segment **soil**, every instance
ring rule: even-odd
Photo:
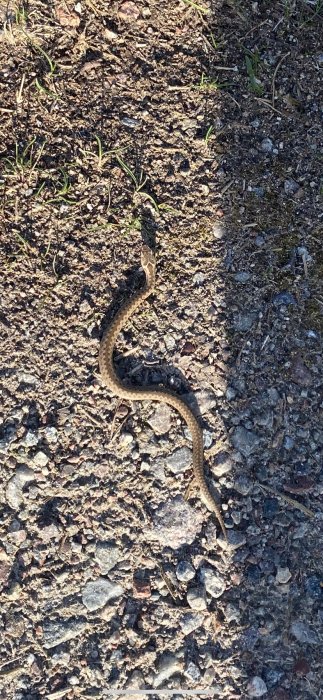
[[[313,700],[321,697],[322,593],[322,275],[322,5],[321,0],[156,2],[91,0],[17,3],[9,0],[0,4],[1,144],[1,399],[0,685],[3,699],[109,698],[118,690],[168,698],[163,689],[180,698],[191,690],[221,699],[263,697],[272,700]],[[101,335],[122,303],[143,284],[139,253],[144,242],[157,251],[157,292],[131,320],[120,337],[115,360],[119,376],[134,385],[161,384],[176,391],[193,406],[204,429],[206,476],[222,508],[230,540],[226,547],[216,519],[201,502],[192,484],[190,436],[182,420],[165,406],[122,402],[105,388],[99,375],[98,354]]]

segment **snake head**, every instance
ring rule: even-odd
[[[154,283],[156,263],[154,254],[152,250],[148,246],[144,245],[141,251],[141,265],[146,275],[148,285],[152,284]]]

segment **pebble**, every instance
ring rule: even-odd
[[[225,395],[226,399],[229,401],[230,401],[236,398],[236,390],[232,387],[229,386],[226,390]]]
[[[203,521],[203,515],[193,508],[184,500],[182,496],[178,496],[168,500],[159,507],[155,512],[153,522],[154,525],[153,530],[146,528],[145,532],[149,537],[152,536],[160,541],[163,546],[171,547],[174,550],[185,544],[191,544],[200,531]]]
[[[104,578],[99,578],[94,581],[89,581],[85,586],[82,593],[82,602],[88,610],[93,611],[104,607],[107,603],[120,597],[123,593],[123,588],[118,584]]]
[[[32,447],[37,445],[39,441],[39,437],[37,433],[30,431],[28,431],[23,439],[21,444],[28,448],[28,447]]]
[[[298,355],[294,360],[291,367],[291,378],[294,382],[303,387],[309,387],[312,383],[312,375],[310,371]]]
[[[121,123],[130,128],[137,128],[139,125],[140,127],[140,122],[138,119],[129,117],[125,117],[121,118]]]
[[[50,443],[56,444],[58,440],[58,433],[57,429],[53,426],[47,426],[44,431],[44,433],[46,440]]]
[[[188,400],[195,400],[198,405],[200,413],[203,415],[207,413],[217,406],[217,399],[213,392],[206,390],[200,390],[194,394],[188,395]]]
[[[246,543],[246,537],[242,532],[233,530],[228,530],[227,535],[229,547],[231,550],[235,550],[245,545]],[[222,549],[227,549],[227,543],[221,535],[217,540],[217,544],[219,544]]]
[[[18,371],[17,376],[18,380],[21,384],[25,384],[31,386],[35,388],[37,387],[39,383],[39,379],[34,375],[30,373],[23,371]]]
[[[132,22],[138,19],[139,15],[140,15],[140,11],[136,4],[131,0],[127,0],[121,4],[118,11],[119,17],[123,20],[127,22]]]
[[[174,474],[178,474],[184,472],[191,467],[192,463],[192,451],[186,447],[176,449],[171,455],[167,456],[167,464],[170,469]]]
[[[255,237],[255,245],[258,247],[262,247],[265,243],[265,238],[263,236],[259,235]]]
[[[213,225],[212,232],[215,239],[220,240],[223,238],[225,232],[222,226],[221,226],[217,223]]]
[[[118,562],[122,557],[122,555],[118,547],[112,542],[105,541],[101,541],[96,544],[95,553],[94,555],[99,567],[102,574],[107,574],[110,570],[114,568]]]
[[[315,645],[320,643],[318,635],[315,630],[311,630],[309,626],[305,623],[301,621],[296,621],[291,624],[290,631],[291,633],[299,642],[309,644]]]
[[[276,575],[276,582],[279,584],[285,584],[289,582],[292,576],[292,575],[290,571],[287,567],[278,567]]]
[[[72,639],[84,633],[87,625],[86,621],[82,619],[68,619],[70,620],[54,621],[56,622],[49,621],[45,621],[43,625],[44,647],[49,649]]]
[[[185,613],[179,622],[181,628],[184,635],[187,635],[194,631],[201,626],[204,622],[204,615],[196,613]]]
[[[271,153],[273,150],[274,145],[271,139],[267,137],[263,139],[261,143],[261,150],[266,153]]]
[[[39,468],[43,468],[47,465],[49,461],[49,457],[42,451],[38,451],[35,455],[32,460],[34,465]]]
[[[152,684],[154,688],[158,687],[168,679],[176,673],[181,672],[181,664],[179,660],[175,654],[168,652],[164,652],[161,656],[157,663],[157,673],[153,679],[153,683]]]
[[[242,474],[238,475],[234,482],[234,486],[235,490],[239,493],[244,496],[246,496],[249,494],[253,487],[253,483],[250,478],[246,475],[245,474]]]
[[[257,698],[261,697],[267,693],[268,692],[266,684],[262,678],[258,676],[256,676],[251,679],[252,680],[248,683],[247,690],[249,697]]]
[[[235,272],[234,279],[235,281],[240,283],[242,284],[246,284],[249,280],[251,276],[250,273],[244,271],[240,271],[236,273]]]
[[[210,465],[212,473],[218,477],[222,477],[224,475],[228,473],[232,470],[233,461],[229,453],[223,450],[219,452],[215,455],[213,463]]]
[[[225,618],[228,623],[235,622],[239,625],[241,617],[241,613],[233,604],[229,603],[228,603],[224,610],[224,614]]]
[[[256,318],[256,314],[252,312],[250,313],[245,313],[239,312],[234,314],[233,319],[233,325],[235,330],[239,332],[246,332],[250,330],[254,324]]]
[[[292,305],[297,305],[296,299],[295,298],[293,294],[292,294],[288,291],[282,291],[278,293],[276,293],[273,297],[273,304],[276,306],[287,305],[285,306]]]
[[[231,440],[234,447],[236,449],[246,457],[249,457],[252,453],[256,451],[260,443],[260,437],[252,431],[248,430],[242,426],[237,426],[234,430],[231,436]]]
[[[193,587],[188,590],[187,595],[187,601],[190,608],[197,611],[206,610],[207,606],[204,587],[200,586],[201,587]]]
[[[287,195],[292,195],[296,193],[300,188],[299,184],[294,180],[291,178],[284,181],[284,190]]]
[[[184,671],[184,673],[185,677],[189,679],[192,682],[198,682],[201,678],[201,674],[200,670],[197,666],[197,665],[190,661],[187,665]]]
[[[156,405],[157,406],[152,415],[149,417],[148,422],[151,427],[157,435],[162,435],[170,431],[171,425],[171,419],[172,413],[170,407],[165,404],[161,403]]]
[[[34,471],[28,467],[23,465],[18,467],[14,475],[8,482],[6,488],[6,498],[8,503],[13,509],[17,509],[21,504],[23,500],[23,486],[30,481],[34,480]]]
[[[192,580],[195,576],[195,570],[191,563],[184,560],[182,560],[178,562],[176,569],[176,575],[178,580],[184,582],[186,582]]]
[[[226,589],[226,585],[225,580],[216,570],[209,567],[203,567],[200,572],[201,580],[204,585],[207,592],[214,598],[220,598],[223,594]]]

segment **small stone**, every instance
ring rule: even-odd
[[[35,466],[39,468],[43,468],[47,465],[49,461],[49,457],[42,451],[38,451],[33,458],[33,462]]]
[[[264,673],[265,681],[268,687],[272,688],[278,685],[279,682],[283,679],[284,675],[285,675],[283,670],[281,669],[275,669],[267,668],[269,669],[265,669]]]
[[[297,303],[295,297],[290,292],[286,291],[282,291],[278,293],[276,293],[273,297],[273,304],[276,306],[287,305],[285,306],[292,305],[297,305]]]
[[[49,621],[45,621],[43,626],[44,644],[45,648],[49,649],[72,639],[82,634],[86,628],[87,621],[78,619],[68,619],[70,620],[56,621],[55,622]]]
[[[186,582],[192,580],[195,576],[195,570],[191,563],[184,560],[182,560],[178,562],[176,569],[176,575],[179,581]]]
[[[155,538],[159,540],[163,546],[167,546],[176,549],[185,544],[191,544],[200,530],[203,520],[203,515],[193,508],[184,500],[182,496],[178,496],[168,500],[157,509],[154,514],[154,526],[152,531],[151,527],[144,529],[146,536]]]
[[[46,440],[50,443],[56,444],[58,440],[58,433],[57,429],[53,426],[47,426],[44,431],[45,436]]]
[[[224,579],[216,570],[209,567],[203,567],[201,570],[201,580],[204,585],[207,592],[214,598],[220,598],[223,594],[226,589],[226,584]]]
[[[291,578],[292,575],[290,571],[287,567],[278,567],[276,575],[276,582],[279,584],[285,584],[289,582]]]
[[[271,153],[273,150],[274,145],[271,139],[267,137],[263,139],[261,143],[261,150],[266,153]]]
[[[212,232],[215,239],[220,240],[223,238],[225,232],[224,231],[223,227],[217,223],[213,225]]]
[[[255,245],[260,248],[261,247],[265,244],[265,238],[263,236],[259,235],[255,237]]]
[[[320,641],[316,631],[310,629],[310,627],[305,623],[301,621],[296,621],[291,624],[290,631],[291,633],[299,642],[309,644],[315,645],[320,643]]]
[[[246,544],[246,537],[242,532],[233,530],[228,530],[227,533],[228,545],[223,536],[218,537],[217,542],[222,549],[227,549],[229,544],[229,549],[236,550]]]
[[[298,355],[294,360],[291,367],[291,378],[294,382],[303,387],[309,387],[312,383],[312,375],[310,371]]]
[[[85,586],[82,593],[82,602],[88,610],[93,611],[104,607],[107,603],[120,597],[123,593],[123,589],[120,585],[103,578],[99,578],[94,581],[88,582]]]
[[[187,635],[194,631],[201,626],[204,622],[204,615],[196,613],[187,613],[180,619],[179,623],[184,635]]]
[[[171,425],[171,417],[172,415],[170,407],[167,404],[159,403],[153,413],[148,420],[148,422],[151,427],[157,435],[162,435],[170,431]]]
[[[135,3],[130,0],[125,0],[127,1],[123,2],[119,9],[119,17],[127,22],[132,22],[138,19],[140,12],[138,8]]]
[[[234,482],[234,487],[241,495],[246,496],[249,494],[253,487],[253,484],[251,480],[248,476],[244,474],[239,474],[241,475],[238,475]]]
[[[175,654],[168,652],[164,652],[161,656],[157,663],[157,668],[158,672],[153,681],[153,687],[156,688],[163,684],[164,682],[176,673],[181,672],[181,665],[179,660]]]
[[[18,371],[17,376],[19,383],[31,386],[36,388],[37,387],[39,383],[39,379],[34,375],[30,373],[23,371]]]
[[[176,450],[170,455],[167,458],[167,464],[172,472],[175,474],[184,473],[187,469],[191,468],[192,462],[192,452],[188,447],[184,447]]]
[[[225,395],[226,399],[229,401],[235,399],[237,394],[235,389],[234,388],[229,386],[226,390]]]
[[[133,594],[135,598],[141,598],[139,599],[148,598],[151,596],[151,589],[150,580],[146,572],[142,572],[142,570],[134,571],[133,580]]]
[[[113,542],[103,541],[97,543],[95,551],[95,558],[98,563],[100,570],[103,575],[108,573],[112,569],[113,569],[121,558],[121,554],[119,548]]]
[[[207,606],[204,587],[195,587],[188,590],[187,595],[187,601],[189,606],[194,610],[198,611],[205,610]]]
[[[260,439],[258,435],[242,426],[237,426],[233,432],[231,438],[233,446],[241,453],[246,457],[249,457],[252,453],[256,451],[260,443]]]
[[[235,281],[240,283],[242,284],[246,284],[249,280],[251,276],[250,273],[244,271],[240,271],[236,273],[235,272],[234,279]]]
[[[249,683],[248,682],[247,690],[249,697],[257,698],[261,697],[267,693],[268,692],[266,684],[262,678],[258,676],[253,677]]]
[[[34,480],[35,476],[34,471],[26,465],[22,465],[17,468],[16,472],[15,477],[18,483],[22,486],[31,481]]]
[[[39,436],[35,433],[31,431],[27,431],[27,432],[22,442],[26,447],[32,447],[37,445],[39,441]]]
[[[284,181],[284,190],[287,195],[292,195],[296,193],[297,193],[300,188],[299,184],[294,180],[291,178]]]
[[[139,125],[140,127],[140,122],[138,119],[126,116],[121,119],[122,124],[123,124],[128,127],[133,129],[138,127]]]
[[[219,478],[230,472],[232,470],[233,462],[231,457],[229,453],[223,450],[217,453],[214,458],[214,462],[211,465],[211,469],[212,473]]]
[[[241,618],[241,613],[233,604],[229,603],[228,603],[224,611],[225,618],[228,623],[235,622],[239,625]]]
[[[233,319],[233,325],[235,330],[239,332],[246,332],[250,330],[254,324],[256,319],[256,314],[252,312],[253,313],[244,313],[240,312],[234,314]]]
[[[246,569],[245,574],[247,579],[253,584],[257,584],[260,582],[261,578],[261,572],[259,568],[256,564],[249,564],[249,565]]]
[[[185,677],[189,679],[192,682],[198,682],[201,678],[201,673],[198,667],[191,660],[187,665],[185,670],[184,673]]]

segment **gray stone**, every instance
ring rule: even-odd
[[[157,688],[168,679],[175,674],[181,671],[182,666],[179,660],[175,654],[168,652],[164,652],[161,656],[157,663],[157,668],[158,672],[153,681],[153,687]]]
[[[25,436],[22,441],[22,444],[27,447],[27,448],[32,447],[37,445],[39,441],[39,437],[38,434],[32,431],[27,431],[26,435]]]
[[[30,481],[34,480],[34,474],[33,470],[24,465],[19,466],[15,473],[8,482],[6,488],[6,497],[7,501],[11,508],[15,510],[19,508],[23,501],[23,486]]]
[[[33,458],[33,462],[36,467],[41,468],[46,467],[49,461],[49,457],[42,451],[38,451]]]
[[[271,153],[273,150],[274,145],[271,139],[267,137],[263,139],[261,143],[261,150],[266,153]]]
[[[312,383],[312,374],[303,361],[299,355],[292,361],[291,372],[291,377],[292,381],[303,387],[309,387]]]
[[[243,271],[238,271],[234,276],[234,280],[242,284],[246,284],[249,280],[251,276],[250,273]]]
[[[188,590],[187,595],[187,601],[190,608],[197,611],[206,610],[207,606],[205,594],[205,588],[201,586],[197,587],[193,587]]]
[[[184,472],[192,466],[192,452],[188,447],[184,447],[176,450],[170,455],[167,458],[167,464],[172,472],[175,474],[178,474]]]
[[[315,630],[311,630],[307,623],[300,621],[295,621],[291,624],[290,631],[291,633],[299,642],[309,644],[316,645],[320,643],[320,640],[318,635]]]
[[[44,431],[45,436],[48,442],[53,444],[57,443],[58,439],[58,433],[57,429],[53,426],[47,426]]]
[[[282,291],[278,293],[276,293],[273,297],[273,303],[275,306],[286,305],[284,306],[293,305],[297,305],[297,303],[295,297],[290,292],[286,291]]]
[[[234,314],[233,321],[233,325],[235,330],[239,332],[246,332],[250,330],[254,324],[256,319],[256,315],[254,312],[248,313],[239,312]]]
[[[148,420],[149,424],[156,434],[162,435],[170,431],[171,425],[171,415],[172,415],[170,407],[167,404],[159,403],[153,413]]]
[[[185,613],[179,622],[181,628],[184,635],[187,635],[197,629],[203,624],[204,620],[204,615],[196,613]]]
[[[184,582],[186,582],[192,580],[195,576],[195,570],[191,563],[184,560],[182,560],[178,562],[176,569],[176,575],[178,580]]]
[[[276,582],[279,584],[285,584],[289,582],[290,580],[292,575],[288,567],[278,567],[276,575]]]
[[[201,576],[201,580],[204,585],[207,592],[214,598],[220,598],[223,594],[226,589],[226,585],[225,580],[216,570],[210,567],[203,567],[200,572]]]
[[[195,683],[199,681],[201,677],[201,673],[197,665],[190,661],[187,665],[184,671],[184,673],[185,677],[189,679],[190,681]]]
[[[249,494],[253,487],[253,484],[251,480],[247,475],[243,474],[239,474],[236,478],[234,482],[234,487],[241,495],[246,496]]]
[[[231,437],[232,443],[234,447],[246,457],[250,456],[254,452],[256,451],[260,443],[260,439],[258,435],[242,426],[237,426],[234,430]]]
[[[226,474],[232,470],[233,462],[231,457],[229,453],[223,450],[215,454],[214,461],[210,466],[212,473],[218,477],[220,477]]]
[[[95,558],[98,563],[100,570],[102,574],[107,574],[110,570],[114,568],[117,563],[121,558],[121,554],[119,548],[112,542],[101,541],[97,543],[95,551]]]
[[[56,622],[49,621],[45,621],[43,625],[44,644],[45,648],[49,649],[72,639],[82,634],[85,630],[87,625],[86,620],[82,619],[68,619],[70,620],[54,621]]]
[[[287,195],[292,195],[296,193],[300,188],[299,184],[294,180],[291,178],[284,181],[284,190]]]
[[[123,593],[123,588],[118,584],[103,578],[99,578],[94,581],[89,581],[85,586],[82,593],[82,602],[88,610],[93,611],[104,607],[107,603],[120,597]]]
[[[228,623],[235,622],[239,625],[241,618],[241,613],[232,603],[228,603],[225,608],[224,611],[225,618]]]
[[[203,521],[203,515],[193,508],[184,500],[182,496],[178,496],[168,500],[157,509],[154,515],[154,529],[148,528],[144,530],[148,537],[152,537],[159,540],[163,546],[169,546],[175,549],[185,544],[191,544],[194,540],[201,528]]]
[[[258,676],[254,676],[248,684],[247,688],[248,696],[254,698],[258,698],[264,696],[268,691],[266,684],[262,678]]]

